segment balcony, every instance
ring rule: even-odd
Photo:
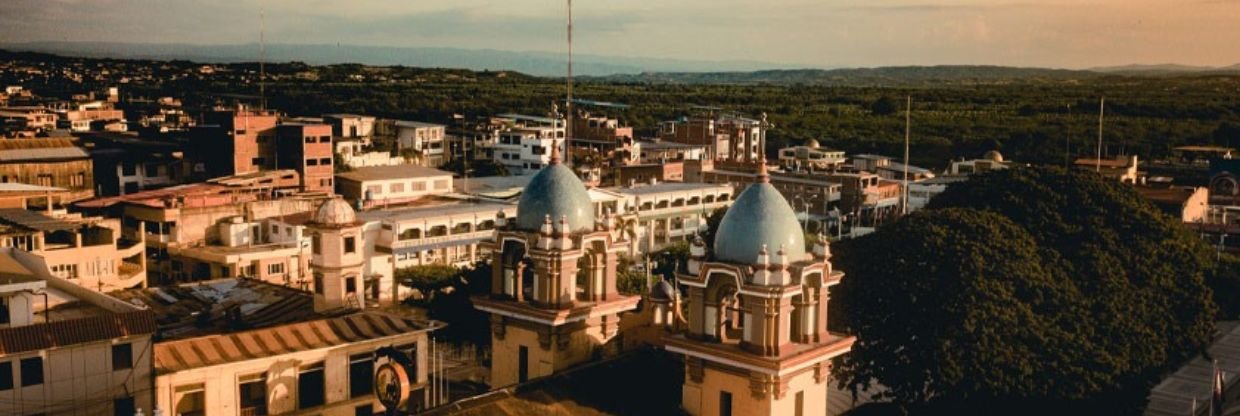
[[[494,235],[494,230],[483,230],[454,234],[414,239],[393,241],[387,244],[391,249],[426,249],[444,247],[472,243],[488,239]],[[386,242],[381,241],[380,245]]]

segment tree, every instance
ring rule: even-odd
[[[435,332],[437,336],[454,343],[467,343],[482,347],[490,344],[490,326],[489,315],[474,308],[470,297],[477,295],[489,293],[492,274],[492,266],[486,262],[480,262],[468,269],[459,269],[449,266],[435,266],[424,270],[428,271],[427,275],[438,277],[449,268],[455,272],[450,278],[436,281],[447,284],[438,288],[451,287],[451,290],[441,291],[431,298],[427,306],[428,317],[447,323],[446,327]]]
[[[1214,302],[1219,306],[1219,320],[1233,320],[1240,316],[1240,257],[1232,255],[1223,255],[1215,266],[1208,280],[1210,286],[1212,290]]]
[[[448,286],[452,286],[461,275],[461,270],[454,266],[439,264],[432,264],[428,265],[422,265],[396,269],[395,276],[396,280],[402,285],[409,286],[422,291],[426,291],[433,290]]]
[[[704,241],[708,246],[713,247],[715,236],[724,216],[725,216],[728,208],[726,205],[715,209],[708,217],[706,221],[707,223],[707,230],[703,236]]]
[[[833,295],[831,326],[859,336],[853,351],[838,362],[844,383],[854,388],[880,383],[890,389],[886,395],[898,403],[926,412],[984,412],[989,408],[1035,413],[1084,409],[1136,411],[1155,379],[1197,353],[1210,337],[1214,307],[1204,279],[1213,266],[1211,253],[1184,227],[1163,214],[1128,187],[1089,172],[1048,168],[999,170],[952,186],[925,209],[867,236],[838,244],[836,265],[847,274]]]
[[[617,291],[625,295],[642,295],[646,293],[648,275],[643,271],[638,271],[634,270],[635,263],[633,259],[628,256],[621,256],[617,264]]]
[[[892,98],[887,96],[883,96],[871,104],[870,108],[871,114],[882,116],[893,114],[900,110],[901,106]]]

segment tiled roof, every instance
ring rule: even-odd
[[[151,334],[156,330],[154,315],[149,310],[124,313],[101,315],[84,318],[0,329],[0,355],[14,354],[29,351],[33,351],[136,335]]]
[[[428,323],[375,312],[361,312],[345,316],[291,324],[230,334],[223,334],[159,343],[155,347],[155,367],[157,372],[163,374],[197,368],[279,355],[293,352],[304,351],[406,334],[417,331],[431,329]]]

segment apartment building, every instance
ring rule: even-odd
[[[38,255],[12,247],[0,247],[0,415],[96,415],[100,414],[133,415],[139,409],[151,409],[154,403],[153,382],[152,338],[156,329],[155,315],[147,309],[80,286],[50,273],[47,263]]]
[[[83,287],[103,292],[143,286],[147,285],[145,246],[143,239],[122,239],[118,220],[95,217],[86,218],[61,211],[52,213],[31,211],[20,208],[0,208],[0,247],[12,248],[36,259],[52,275]]]
[[[406,377],[402,382],[409,398],[402,411],[415,411],[425,407],[428,381],[429,333],[442,324],[381,311],[316,313],[311,293],[250,279],[223,279],[119,293],[118,296],[134,304],[148,304],[161,319],[158,327],[162,339],[153,346],[154,409],[168,415],[275,415],[279,414],[368,415],[384,412],[376,397],[376,371],[385,366],[399,367]]]
[[[61,195],[61,202],[70,202],[94,197],[94,184],[93,165],[90,154],[71,140],[66,138],[41,138],[39,139],[20,139],[0,140],[0,183],[20,183],[40,186],[62,188],[69,191]]]
[[[275,112],[262,110],[252,110],[241,107],[236,109],[211,111],[203,114],[203,123],[192,128],[189,155],[191,159],[191,173],[203,178],[209,178],[252,173],[271,168],[274,164],[274,147],[275,127],[278,123],[278,117]]]
[[[298,172],[301,182],[301,191],[331,194],[334,187],[334,151],[332,141],[333,125],[286,122],[275,127],[275,139],[277,144],[274,150],[273,166],[277,169],[290,169]]]
[[[394,165],[357,168],[337,175],[337,192],[347,200],[354,203],[360,201],[362,208],[408,203],[430,195],[447,193],[452,191],[452,173],[432,168],[412,165]]]

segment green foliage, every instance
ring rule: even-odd
[[[490,330],[489,315],[474,308],[471,300],[471,296],[489,293],[492,274],[492,268],[488,262],[480,262],[471,268],[459,269],[449,266],[419,266],[427,267],[425,275],[433,279],[442,277],[450,268],[453,272],[451,277],[435,280],[446,284],[437,288],[426,304],[429,317],[446,323],[447,327],[436,332],[436,336],[455,343],[469,343],[482,347],[490,344]],[[449,287],[451,290],[442,290]]]
[[[703,236],[704,241],[709,247],[713,247],[714,242],[717,231],[721,223],[723,218],[726,214],[728,207],[724,206],[715,209],[708,217],[706,221],[707,223],[707,230]]]
[[[1213,269],[1207,281],[1212,289],[1214,302],[1219,306],[1219,319],[1226,320],[1233,320],[1240,317],[1240,257],[1232,255],[1223,255]]]
[[[617,291],[625,295],[641,295],[645,294],[647,287],[647,277],[646,273],[634,270],[635,263],[633,259],[627,256],[621,256],[617,264]]]
[[[395,270],[395,277],[397,281],[404,285],[425,291],[452,285],[457,278],[461,275],[461,270],[453,266],[438,264],[426,265],[414,266]]]
[[[893,114],[900,110],[900,106],[895,99],[888,96],[883,96],[870,105],[870,110],[873,115],[884,116]]]
[[[656,264],[652,271],[654,275],[661,276],[665,279],[670,280],[674,279],[675,272],[683,268],[687,263],[689,256],[689,246],[687,242],[681,241],[677,241],[667,246],[661,250],[650,255],[650,260]]]
[[[930,207],[864,237],[837,244],[836,266],[848,273],[833,295],[831,327],[858,335],[859,342],[839,363],[846,385],[859,388],[876,382],[890,388],[888,395],[898,403],[927,411],[954,413],[1016,408],[1029,413],[1082,409],[1135,411],[1156,378],[1197,353],[1210,337],[1214,307],[1204,279],[1212,267],[1212,254],[1190,233],[1125,186],[1088,172],[1053,169],[1013,169],[986,174],[953,186],[930,203]]]
[[[336,151],[333,155],[333,164],[335,173],[340,173],[349,172],[353,170],[353,168],[344,162],[343,155]]]

